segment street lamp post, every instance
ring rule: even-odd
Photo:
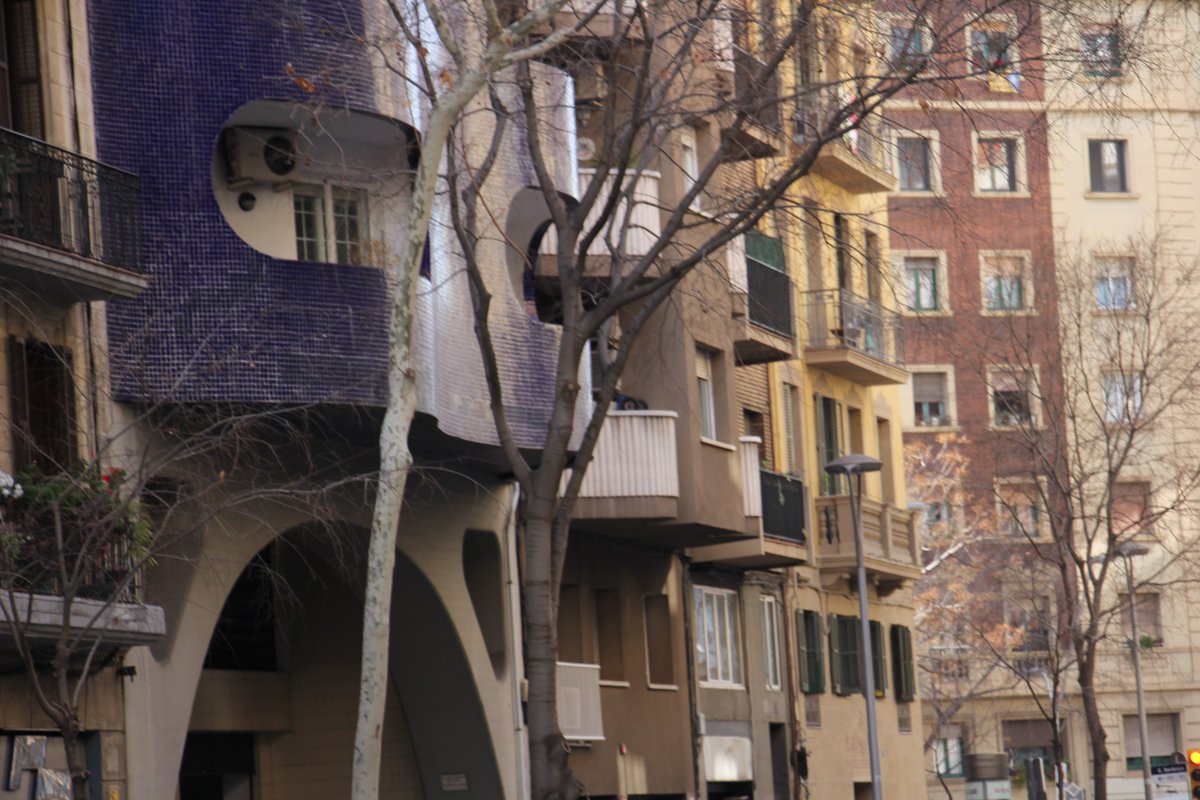
[[[1140,658],[1140,642],[1137,624],[1132,567],[1132,557],[1149,553],[1148,545],[1130,541],[1126,541],[1114,547],[1111,553],[1095,556],[1091,561],[1102,563],[1110,559],[1112,555],[1124,557],[1128,600],[1128,610],[1131,627],[1131,646],[1133,662],[1143,777],[1144,800],[1153,800],[1153,791],[1151,778],[1150,757],[1148,746],[1148,727],[1145,707]]]
[[[855,542],[857,581],[860,612],[860,650],[862,656],[871,778],[872,800],[882,800],[882,784],[875,702],[875,684],[873,670],[873,658],[868,615],[866,572],[865,568],[861,513],[863,473],[879,471],[882,467],[882,462],[862,454],[847,454],[825,464],[825,471],[831,475],[847,475]]]

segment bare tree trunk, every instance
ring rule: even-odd
[[[1107,764],[1110,759],[1106,746],[1107,735],[1102,720],[1095,692],[1095,670],[1094,649],[1090,655],[1084,647],[1078,657],[1078,681],[1081,691],[1085,719],[1091,751],[1091,757],[1093,773],[1093,796],[1095,800],[1107,800]]]
[[[358,717],[356,727],[351,796],[355,800],[374,800],[378,797],[383,722],[387,691],[391,604],[396,543],[407,476],[413,462],[408,439],[417,403],[412,348],[412,337],[420,263],[426,241],[442,155],[454,119],[473,93],[456,92],[449,96],[453,100],[432,110],[413,190],[410,217],[404,247],[390,277],[391,309],[388,348],[388,401],[380,435],[380,467],[367,562]]]
[[[525,525],[526,567],[524,601],[524,617],[527,676],[530,688],[527,706],[527,720],[530,743],[531,794],[535,800],[558,800],[575,795],[567,763],[568,753],[558,724],[556,697],[557,642],[556,603],[557,588],[552,577],[552,540],[554,499],[535,495],[528,498],[526,507],[528,516]]]

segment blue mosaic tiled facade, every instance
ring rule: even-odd
[[[213,150],[226,118],[243,103],[260,98],[308,99],[286,72],[290,63],[298,74],[320,76],[323,100],[387,114],[395,109],[376,108],[370,70],[333,36],[323,37],[316,32],[357,22],[341,15],[347,4],[324,20],[312,13],[313,3],[217,3],[188,0],[95,0],[89,3],[94,104],[99,158],[140,175],[145,223],[143,250],[153,285],[141,298],[109,304],[114,394],[123,401],[169,398],[186,401],[232,400],[274,402],[381,402],[387,307],[382,272],[372,268],[280,261],[263,255],[242,242],[224,221],[214,198],[210,176]],[[279,8],[296,10],[295,19],[281,19]]]

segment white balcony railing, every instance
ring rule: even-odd
[[[604,739],[600,694],[600,665],[557,662],[557,705],[559,726],[564,738],[570,741],[595,741]]]
[[[580,492],[580,498],[651,497],[678,498],[679,482],[675,432],[677,412],[662,410],[610,411],[601,431],[593,459],[584,478]]]
[[[620,253],[627,258],[645,255],[661,235],[659,192],[660,173],[645,170],[636,179],[632,192],[633,206],[626,220],[627,199],[618,203],[602,231],[591,243],[586,254],[590,256],[607,257],[611,255],[610,247],[621,248]],[[605,184],[581,230],[581,237],[599,220],[606,206],[607,198],[612,191],[613,177],[605,178]],[[552,227],[545,233],[540,249],[541,253],[552,254],[558,251],[557,231]],[[597,178],[595,169],[581,168],[579,172],[581,194]],[[626,187],[631,178],[627,176],[625,182]]]

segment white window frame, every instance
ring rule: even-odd
[[[1049,531],[1047,514],[1043,501],[1045,489],[1044,481],[1040,478],[1035,482],[1027,477],[998,477],[994,479],[995,509],[997,528],[997,536],[1002,539],[1029,538],[1045,540]],[[1018,491],[1030,501],[1028,506],[1018,509],[1018,519],[1014,520],[1011,500],[1012,494]],[[1019,518],[1028,512],[1033,518],[1028,520]],[[1014,522],[1019,522],[1021,527],[1020,532],[1014,529]]]
[[[941,171],[940,134],[936,129],[915,129],[913,130],[894,130],[892,139],[893,159],[898,188],[894,194],[906,197],[921,197],[942,196],[943,190]],[[929,189],[905,189],[900,186],[900,154],[899,143],[901,139],[922,139],[926,141]]]
[[[990,428],[996,430],[1008,430],[1020,428],[1024,424],[1035,428],[1040,427],[1040,404],[1038,400],[1038,376],[1041,368],[1037,364],[1026,366],[1001,364],[989,366],[987,372],[988,414]],[[995,378],[996,374],[1014,374],[1023,377],[1030,418],[1028,422],[1009,423],[997,421],[995,413],[995,400],[994,396]]]
[[[1112,426],[1130,425],[1141,420],[1144,406],[1144,386],[1143,375],[1137,372],[1105,371],[1101,378],[1101,386],[1104,414],[1104,424]]]
[[[779,607],[774,595],[762,595],[761,599],[763,611],[764,631],[764,659],[766,686],[768,690],[779,691],[782,687],[782,666],[780,640]]]
[[[933,757],[935,774],[944,778],[958,779],[964,777],[963,754],[963,740],[961,732],[956,730],[948,730],[944,733],[952,733],[956,735],[937,737],[933,743]],[[949,726],[954,729],[958,726]]]
[[[1136,310],[1137,306],[1134,284],[1134,273],[1137,268],[1135,256],[1127,254],[1098,254],[1093,257],[1095,268],[1095,290],[1096,310],[1101,312],[1118,313]],[[1110,301],[1119,294],[1112,291],[1112,286],[1124,283],[1124,304],[1114,304]],[[1109,299],[1107,306],[1103,299],[1106,295]],[[1106,287],[1102,295],[1102,286]]]
[[[1009,82],[1009,75],[1016,74],[1021,79],[1021,60],[1020,43],[1013,32],[1018,29],[1016,18],[1009,14],[998,14],[982,19],[978,19],[965,26],[964,33],[968,70],[974,73],[977,68],[973,63],[974,55],[973,32],[978,29],[996,30],[1002,28],[1008,37],[1007,62],[1009,69],[1005,71],[996,71],[988,69],[973,76],[976,80],[986,83],[990,91],[1006,93],[1015,93],[1019,90]]]
[[[697,343],[695,351],[696,373],[696,382],[698,394],[697,415],[699,426],[699,435],[702,440],[717,441],[716,401],[715,382],[715,368],[716,352]]]
[[[981,313],[986,316],[1002,316],[1027,315],[1035,313],[1034,283],[1032,278],[1031,255],[1029,251],[1019,250],[981,250],[979,254],[979,267],[981,298]],[[1018,279],[1021,295],[1021,305],[1017,307],[992,307],[989,302],[992,290],[992,284],[995,279],[1006,277],[993,266],[1000,260],[1015,260],[1020,261]]]
[[[897,276],[897,285],[903,287],[903,295],[898,300],[901,313],[907,316],[948,316],[952,314],[948,282],[947,257],[945,251],[928,249],[899,250],[894,249],[888,254],[892,264],[893,274]],[[937,310],[913,310],[909,304],[909,286],[908,263],[909,259],[936,259],[936,287],[938,306]]]
[[[1029,196],[1026,172],[1025,141],[1024,133],[1018,131],[997,130],[993,131],[973,131],[972,136],[972,164],[973,196],[983,198],[1021,198]],[[980,141],[1008,140],[1013,142],[1013,163],[1011,167],[1013,175],[1013,187],[1009,189],[982,189],[980,181],[982,166],[980,162]]]
[[[700,683],[705,686],[743,689],[740,611],[739,597],[736,591],[707,586],[695,585],[693,589],[693,604],[698,607],[696,623],[696,642],[697,674]],[[714,615],[714,639],[710,642],[706,615],[710,599]],[[717,620],[718,612],[723,619]]]
[[[301,258],[295,223],[295,205],[297,197],[311,197],[319,200],[320,222],[318,244],[320,258],[315,262],[348,265],[368,265],[367,250],[370,239],[370,206],[368,193],[364,188],[347,185],[327,183],[298,183],[292,186],[292,238],[297,260],[315,260]],[[346,196],[352,196],[359,201],[361,208],[358,220],[360,228],[357,246],[360,256],[358,260],[338,261],[338,246],[335,202]]]
[[[944,409],[947,420],[946,424],[937,426],[918,425],[916,421],[914,383],[911,379],[904,387],[905,401],[901,416],[905,433],[930,433],[956,431],[958,427],[955,369],[953,364],[923,364],[907,366],[911,375],[935,373],[944,375],[944,384],[945,390]]]
[[[697,130],[688,124],[679,129],[679,164],[681,179],[682,193],[681,197],[686,195],[697,183],[699,172],[699,152],[697,142]],[[701,194],[699,191],[688,206],[691,210],[699,212],[702,208]]]

